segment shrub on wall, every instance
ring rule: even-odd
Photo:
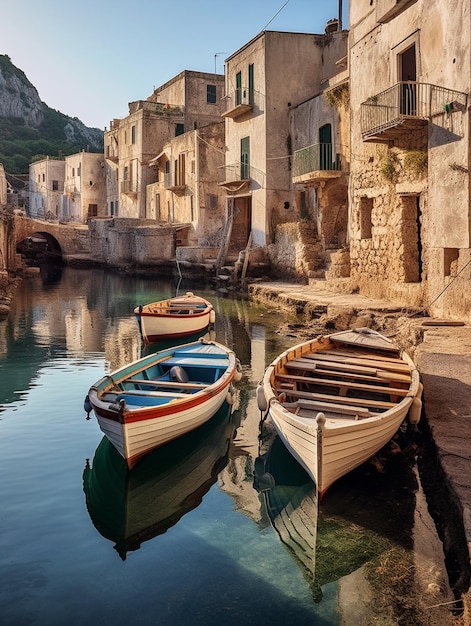
[[[381,167],[381,173],[384,178],[388,181],[392,183],[396,182],[398,178],[399,172],[399,160],[396,153],[389,150],[388,151],[382,162]]]

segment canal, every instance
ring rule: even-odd
[[[16,293],[9,317],[0,323],[0,623],[5,626],[106,624],[121,625],[306,624],[321,625],[445,625],[455,623],[450,608],[453,598],[448,585],[442,549],[423,494],[416,459],[421,439],[401,430],[394,445],[332,487],[318,508],[312,482],[279,442],[268,422],[260,432],[255,390],[268,362],[297,339],[277,333],[287,315],[241,299],[181,283],[179,293],[190,289],[210,299],[216,310],[215,338],[235,350],[244,370],[233,407],[226,405],[199,430],[149,455],[129,473],[100,431],[93,413],[87,417],[82,404],[89,387],[105,373],[141,356],[145,350],[132,312],[135,306],[177,294],[172,280],[130,277],[104,271],[67,269],[53,281],[37,274],[25,278]]]

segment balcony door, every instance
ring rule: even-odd
[[[399,66],[399,75],[401,83],[401,98],[400,109],[401,114],[415,116],[417,115],[417,69],[416,48],[415,43],[401,53],[398,58]]]
[[[327,124],[319,128],[319,170],[332,170],[332,129],[331,124]]]

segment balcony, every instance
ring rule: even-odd
[[[422,128],[436,117],[445,115],[458,111],[465,111],[467,102],[467,95],[463,93],[426,83],[410,82],[400,82],[384,91],[371,97],[361,104],[361,130],[363,141],[376,143],[387,142],[403,137],[412,131]]]
[[[253,89],[243,88],[238,88],[231,94],[225,97],[226,103],[226,110],[221,115],[228,118],[235,119],[252,111],[253,111],[255,98],[255,93]]]
[[[132,196],[137,196],[137,184],[135,181],[131,180],[122,180],[121,183],[120,187],[121,193],[126,194]]]
[[[250,165],[243,163],[235,163],[235,164],[224,166],[218,168],[218,185],[225,188],[228,191],[241,191],[250,185]]]
[[[293,183],[299,183],[309,185],[315,185],[320,182],[338,178],[342,175],[341,168],[341,154],[334,154],[332,144],[328,143],[318,143],[299,150],[295,151],[294,155],[293,170]]]
[[[181,175],[177,172],[166,172],[164,175],[164,188],[168,190],[172,191],[176,193],[181,193],[185,191],[186,187],[185,180],[185,176]]]

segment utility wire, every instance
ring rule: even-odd
[[[262,30],[262,31],[266,30],[266,29],[269,25],[279,14],[285,7],[289,2],[289,0],[287,0],[285,3],[278,11],[270,20],[265,26]]]

